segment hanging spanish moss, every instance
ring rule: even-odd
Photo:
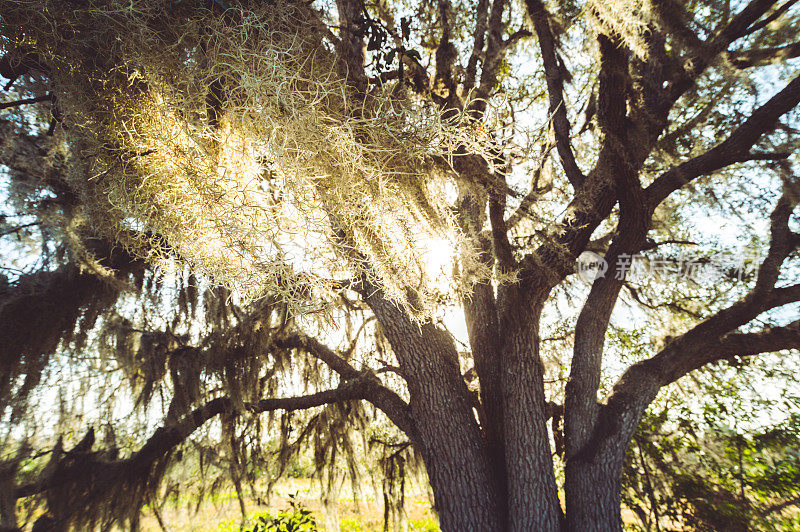
[[[649,24],[654,23],[655,19],[649,0],[615,0],[611,1],[595,0],[590,0],[586,5],[585,9],[589,15],[589,20],[597,29],[598,33],[612,36],[622,42],[633,54],[642,59],[648,57],[648,48],[645,39]]]
[[[136,255],[155,261],[180,258],[200,273],[227,284],[247,300],[271,294],[290,304],[292,313],[315,311],[340,288],[335,280],[365,274],[380,282],[390,297],[419,316],[426,315],[435,290],[422,258],[432,242],[446,238],[465,246],[445,205],[447,180],[453,155],[459,148],[491,158],[489,140],[477,133],[465,115],[443,115],[393,84],[376,88],[364,94],[349,88],[346,75],[314,22],[318,15],[302,2],[259,3],[250,10],[230,9],[224,13],[199,7],[196,2],[91,2],[84,6],[41,0],[8,1],[2,21],[6,47],[24,61],[33,61],[52,78],[55,99],[68,135],[69,181],[85,199],[87,221]],[[477,264],[467,264],[464,271],[480,274]]]

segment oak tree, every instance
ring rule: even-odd
[[[262,413],[311,411],[301,435],[320,434],[319,462],[333,461],[334,448],[355,449],[351,434],[385,418],[406,438],[383,443],[418,455],[427,474],[443,530],[620,530],[621,479],[630,443],[648,407],[663,389],[699,368],[800,347],[797,206],[798,13],[794,1],[640,0],[424,2],[193,0],[94,1],[2,0],[0,73],[7,81],[0,126],[5,185],[6,280],[0,300],[0,403],[9,440],[19,441],[33,398],[44,397],[58,371],[95,371],[97,382],[125,383],[138,409],[162,397],[163,420],[137,425],[146,442],[117,456],[110,434],[102,445],[92,433],[66,451],[60,438],[40,469],[20,468],[31,453],[23,447],[5,461],[1,488],[4,525],[16,526],[15,502],[42,493],[52,522],[80,526],[127,518],[134,524],[183,447],[218,418],[237,490],[256,474]],[[641,335],[634,353],[618,350],[620,330]],[[290,444],[289,415],[271,418]],[[718,259],[746,257],[744,270]],[[716,277],[697,277],[695,269],[713,266]],[[644,264],[651,274],[636,278],[632,270]],[[588,255],[604,270],[587,270]]]

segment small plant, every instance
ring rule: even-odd
[[[289,494],[289,500],[290,508],[279,513],[277,517],[273,517],[269,514],[264,514],[257,517],[257,521],[253,527],[245,529],[244,532],[318,532],[317,524],[312,512],[303,506],[300,502],[296,500],[296,494]]]

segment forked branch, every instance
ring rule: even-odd
[[[763,134],[773,129],[781,116],[796,107],[800,101],[800,76],[793,79],[788,85],[755,111],[726,140],[704,153],[668,170],[655,179],[646,189],[648,200],[652,208],[658,205],[669,195],[694,179],[738,162],[742,162],[762,158],[762,154],[754,154],[749,151]]]
[[[332,349],[313,338],[303,334],[295,332],[276,340],[276,346],[289,349],[299,349],[315,357],[324,363],[344,379],[359,379],[371,373],[357,370]],[[374,383],[366,390],[364,398],[385,413],[389,419],[413,441],[417,441],[417,430],[414,422],[409,412],[408,404],[396,393],[383,385],[373,375]]]

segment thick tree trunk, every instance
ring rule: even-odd
[[[490,462],[492,479],[501,504],[501,523],[504,529],[507,525],[507,487],[503,419],[503,406],[501,365],[502,347],[500,338],[497,305],[493,287],[489,281],[482,281],[475,284],[469,297],[464,298],[463,307],[470,345],[480,388],[480,418],[482,431]],[[474,243],[481,251],[481,262],[488,268],[493,268],[492,245],[487,236],[482,232],[486,219],[487,196],[476,195],[467,186],[462,192],[459,207],[459,220],[462,230],[471,237]]]
[[[590,431],[583,445],[566,458],[566,532],[572,532],[621,530],[620,508],[621,502],[621,475],[627,449],[644,412],[656,396],[660,387],[659,376],[648,368],[646,364],[640,363],[629,368],[616,384],[606,404],[598,407],[594,429]]]
[[[599,455],[588,461],[574,460],[567,464],[566,481],[570,488],[567,494],[566,532],[612,532],[621,530],[620,506],[621,502],[620,492],[621,486],[620,480],[621,462],[617,457]]]
[[[464,303],[464,309],[467,320],[467,327],[480,386],[480,399],[482,411],[481,422],[484,440],[490,460],[491,471],[494,487],[500,500],[503,523],[505,527],[507,495],[505,452],[504,439],[502,397],[502,382],[500,358],[501,348],[498,332],[497,311],[492,288],[490,284],[480,284],[475,287],[472,299]]]
[[[481,435],[466,385],[460,370],[456,349],[449,334],[430,323],[420,325],[412,322],[402,310],[382,297],[380,291],[372,291],[367,298],[393,348],[410,393],[410,408],[417,425],[421,454],[425,463],[433,492],[442,530],[447,531],[478,531],[494,532],[502,529],[502,512],[497,493],[493,486],[489,456]]]
[[[504,288],[500,299],[501,327],[503,339],[502,371],[503,383],[505,441],[508,493],[509,531],[556,531],[560,529],[561,514],[553,467],[553,461],[547,426],[546,405],[543,382],[543,367],[539,352],[539,319],[542,308],[542,303],[523,295],[522,291],[515,286]]]

